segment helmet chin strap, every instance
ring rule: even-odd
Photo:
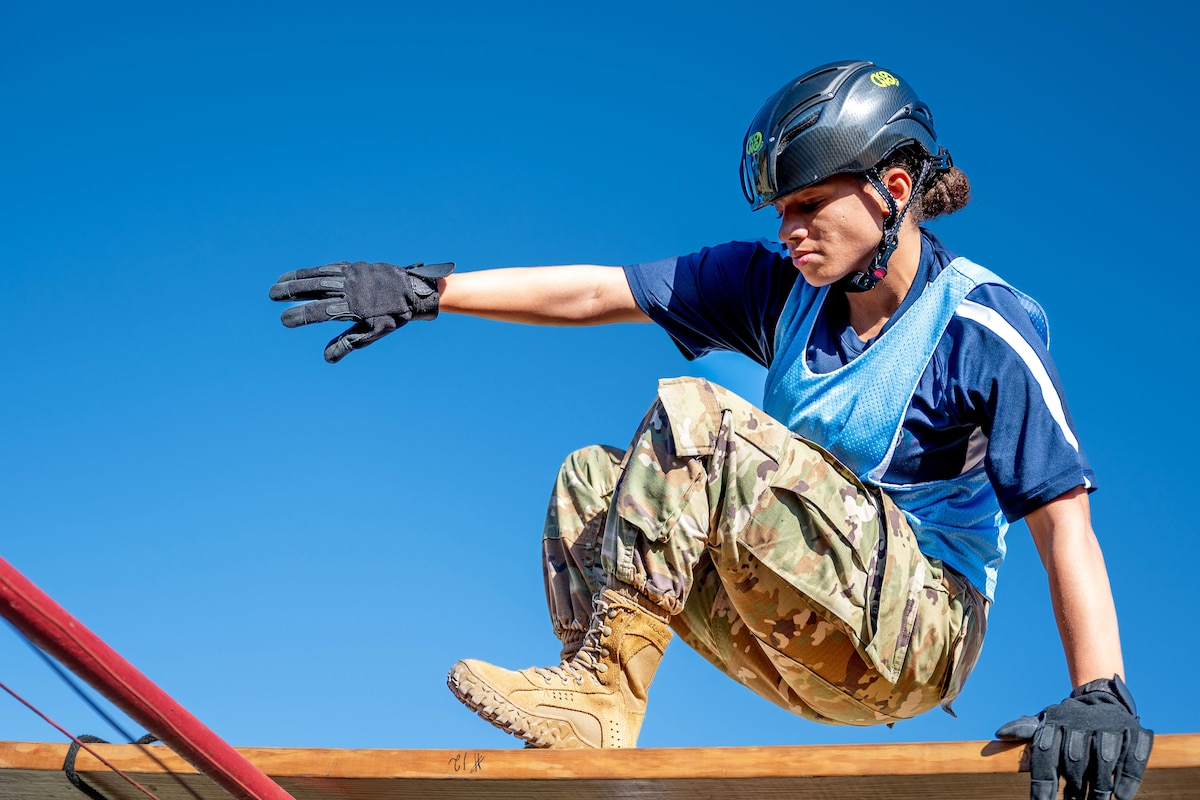
[[[925,160],[913,185],[910,201],[900,208],[891,193],[884,184],[877,168],[872,168],[865,173],[866,178],[888,206],[888,214],[883,223],[883,235],[871,265],[867,270],[853,273],[842,279],[839,283],[846,292],[864,292],[873,289],[887,274],[888,263],[898,244],[899,233],[906,213],[911,203],[912,197],[923,184],[929,171],[929,162]]]

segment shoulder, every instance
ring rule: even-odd
[[[990,270],[966,259],[956,258],[944,267],[958,270],[976,284],[957,305],[938,348],[938,363],[961,381],[986,396],[999,384],[1014,385],[1022,383],[1051,384],[1054,368],[1049,353],[1049,334],[1047,316],[1035,299],[1017,289]]]
[[[626,276],[636,302],[648,316],[667,330],[689,357],[696,357],[714,349],[724,349],[744,353],[764,365],[771,361],[776,324],[799,273],[782,255],[777,246],[759,242],[731,242],[706,248],[691,254],[626,266]]]
[[[988,414],[996,414],[1001,406],[1023,409],[1018,416],[1024,417],[1036,411],[1028,405],[1046,406],[1052,417],[1063,423],[1065,403],[1060,383],[1049,350],[1049,335],[1045,314],[1035,300],[998,278],[980,283],[960,302],[939,346],[939,360],[949,376],[948,385],[955,386],[964,400],[978,409],[988,409]],[[1067,439],[1074,442],[1074,437],[1064,423]]]
[[[759,262],[772,262],[783,264],[785,260],[779,246],[763,240],[753,241],[733,241],[701,248],[695,252],[652,261],[635,263],[626,266],[626,270],[637,270],[666,263],[677,264],[737,267]]]
[[[767,241],[735,241],[703,248],[693,253],[626,265],[624,269],[631,283],[638,284],[657,283],[671,285],[685,284],[700,285],[722,284],[727,285],[741,283],[749,273],[760,277],[764,274],[795,278],[795,269],[788,270],[789,265],[776,247],[772,248]]]
[[[1013,286],[987,267],[960,256],[949,248],[933,233],[922,227],[922,262],[928,265],[923,278],[932,282],[952,267],[975,285],[959,303],[947,331],[951,339],[965,335],[984,336],[990,338],[1010,339],[1014,336],[1040,344],[1040,349],[1047,348],[1049,343],[1048,322],[1044,311],[1036,300]]]
[[[1047,317],[1042,307],[1036,300],[1005,282],[997,276],[985,270],[983,279],[960,303],[955,312],[955,320],[965,331],[976,330],[984,331],[1015,346],[1018,339],[1039,350],[1049,349],[1049,326]],[[977,272],[974,277],[980,277]]]
[[[789,266],[778,245],[773,245],[765,240],[735,241],[703,248],[697,252],[679,257],[680,262],[700,271],[738,272],[753,268],[785,269]]]

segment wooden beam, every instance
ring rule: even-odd
[[[510,750],[367,750],[239,748],[239,752],[299,800],[411,800],[429,798],[506,800],[634,798],[752,800],[803,798],[826,800],[872,797],[906,800],[928,797],[1024,800],[1029,792],[1025,746],[994,741],[873,745],[641,749],[592,751]],[[0,797],[18,800],[82,800],[62,773],[66,744],[0,742]],[[166,747],[150,747],[153,758],[133,745],[95,745],[100,754],[153,791],[160,800],[228,800],[220,789]],[[1200,797],[1200,734],[1159,735],[1138,800]],[[145,800],[143,796],[83,751],[76,764],[80,776],[110,800]]]

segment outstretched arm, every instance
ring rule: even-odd
[[[325,360],[334,364],[351,351],[368,345],[413,320],[431,320],[444,311],[514,322],[548,325],[590,325],[621,322],[650,322],[636,303],[622,268],[590,265],[498,269],[452,275],[454,263],[427,265],[420,263],[402,267],[386,263],[342,262],[285,273],[270,289],[271,300],[303,303],[283,311],[281,321],[289,327],[336,320],[354,323],[326,345]]]
[[[511,322],[545,325],[590,325],[623,322],[650,322],[635,301],[622,268],[594,265],[563,266],[496,269],[452,274],[442,278],[440,308],[443,312],[458,313]]]

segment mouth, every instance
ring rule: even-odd
[[[795,266],[799,267],[804,265],[810,261],[815,254],[813,251],[794,251],[789,254],[791,259]]]

